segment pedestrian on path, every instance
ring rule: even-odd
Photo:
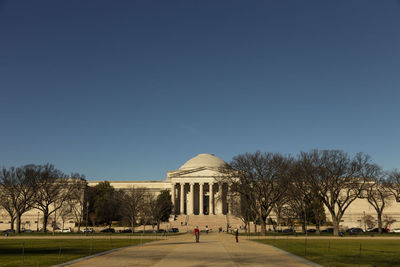
[[[239,230],[237,228],[234,230],[235,234],[236,243],[240,242],[239,241],[238,238],[239,234]]]
[[[200,232],[198,228],[198,226],[196,226],[194,230],[194,232],[196,239],[196,243],[200,242],[199,241],[199,238]]]
[[[208,234],[209,230],[208,225],[206,225],[206,234]]]

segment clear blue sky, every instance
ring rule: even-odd
[[[30,163],[40,164],[49,162],[67,173],[78,172],[85,174],[89,180],[105,179],[114,180],[165,180],[166,171],[179,168],[185,161],[199,153],[213,153],[227,161],[237,154],[259,150],[295,154],[301,150],[320,149],[341,149],[350,153],[365,152],[386,169],[400,168],[400,1],[391,0],[285,1],[188,1],[154,1],[150,0],[136,1],[73,0],[65,1],[0,0],[0,165],[9,167]]]

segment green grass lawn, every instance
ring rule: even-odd
[[[400,233],[384,233],[382,234],[374,232],[375,233],[370,233],[366,232],[368,233],[344,233],[343,236],[348,237],[400,237]],[[300,237],[301,236],[305,236],[306,234],[305,234],[301,232],[296,233],[292,233],[272,232],[266,232],[266,236],[296,236]],[[314,233],[307,233],[307,237],[308,236],[311,237],[315,236],[319,237],[320,236],[328,238],[334,236],[333,233],[322,233],[318,234]],[[238,235],[243,236],[258,236],[263,237],[260,232],[256,233],[241,233]]]
[[[134,245],[151,241],[150,239],[143,239],[142,241],[139,239],[111,239],[113,238],[95,239],[88,238],[84,239],[4,239],[0,240],[0,266],[49,266],[79,258],[116,248]]]
[[[253,241],[275,246],[294,254],[325,266],[359,266],[359,264],[362,266],[400,266],[400,240],[377,240],[371,239],[365,240],[343,239],[285,239],[262,239]],[[361,246],[361,255],[360,252],[360,244]]]
[[[69,233],[55,233],[49,232],[45,233],[39,232],[32,232],[30,233],[18,233],[20,234],[13,233],[9,233],[9,237],[18,236],[64,236],[80,236],[84,237],[89,236],[101,236],[105,237],[105,238],[110,236],[114,237],[123,236],[121,237],[138,236],[143,236],[162,237],[164,233],[144,233],[136,232],[132,234],[133,233],[99,233],[101,232],[90,233],[84,234],[86,233],[79,233],[75,232]],[[187,234],[182,232],[183,233],[169,233],[166,235],[170,236],[174,236],[183,234]]]

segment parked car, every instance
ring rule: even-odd
[[[327,228],[321,231],[323,233],[333,233],[334,232],[334,228]]]
[[[377,228],[371,228],[373,229],[368,229],[367,232],[376,233],[380,232],[379,231],[379,229]],[[382,233],[386,233],[389,232],[389,229],[382,228]]]
[[[178,233],[179,231],[179,229],[177,228],[172,228],[167,231],[174,233]]]
[[[115,229],[113,228],[106,228],[102,230],[99,232],[106,233],[115,233]]]
[[[6,230],[1,231],[1,233],[15,233],[15,230],[8,229]]]
[[[119,230],[120,233],[132,233],[132,230],[130,229],[125,229],[123,230]]]
[[[33,230],[29,229],[25,229],[20,232],[29,233],[35,232]]]
[[[363,229],[359,228],[350,228],[346,230],[346,232],[351,233],[363,233],[364,231]]]
[[[391,228],[390,233],[400,233],[400,228],[394,228],[396,229],[392,229]]]
[[[295,233],[295,230],[290,228],[288,228],[281,231],[284,233]]]
[[[91,228],[84,228],[80,230],[82,234],[83,233],[94,233],[95,232],[93,228],[89,227]]]
[[[316,233],[316,229],[307,229],[307,233]]]

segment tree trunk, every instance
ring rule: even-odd
[[[21,216],[22,216],[21,214],[17,214],[16,219],[16,233],[20,233],[21,231]]]
[[[318,222],[316,225],[316,233],[319,234],[320,234],[320,226]]]
[[[47,227],[49,215],[45,213],[43,213],[43,232],[47,232]]]
[[[263,218],[261,218],[261,227],[260,225],[261,229],[261,234],[265,236],[266,236],[266,220]]]
[[[254,232],[257,233],[257,226],[256,221],[252,222],[254,223]]]
[[[336,236],[340,235],[339,234],[339,225],[340,219],[332,216],[332,220],[334,231],[333,235],[334,234]]]
[[[306,233],[306,225],[305,221],[302,221],[302,231],[305,235]]]
[[[382,233],[382,213],[378,213],[377,215],[378,221],[378,232],[381,233]]]
[[[13,218],[11,218],[10,223],[10,229],[13,230],[15,229],[14,225],[15,221],[15,217]]]

